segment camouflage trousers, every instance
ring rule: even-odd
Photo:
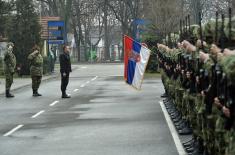
[[[179,87],[176,87],[175,90],[175,100],[176,106],[179,111],[180,111],[184,110],[182,108],[182,102],[184,91],[184,89]]]
[[[206,143],[205,139],[206,135],[206,124],[205,109],[206,109],[205,104],[205,96],[200,95],[202,94],[198,94],[197,93],[195,102],[196,118],[196,127],[194,129],[194,133],[196,136],[198,140],[203,146],[205,149],[206,144],[205,141]]]
[[[13,82],[13,77],[14,73],[7,73],[9,74],[5,74],[6,83],[5,87],[6,85],[6,90],[10,90],[11,86]]]
[[[234,155],[235,153],[235,133],[234,129],[229,131],[228,130],[225,134],[225,137],[227,146],[225,150],[225,155]]]
[[[217,129],[218,132],[216,134],[216,125],[218,118],[219,114],[220,116],[220,111],[216,108],[218,107],[212,106],[212,113],[205,118],[207,118],[206,129],[206,133],[205,137],[206,147],[208,151],[209,154],[216,154],[214,155],[218,154],[217,150],[216,149],[217,146],[219,150],[220,147],[222,147],[218,144],[217,145],[216,147],[216,143],[216,139],[217,137],[217,143],[220,143],[222,142],[218,142],[219,138],[220,140],[222,139],[221,136],[222,136],[220,131]]]
[[[168,83],[169,94],[174,101],[175,99],[175,86],[176,88],[175,83],[171,78],[170,80],[169,77],[167,81]]]
[[[217,117],[215,129],[215,139],[214,143],[215,143],[216,154],[221,155],[221,154],[225,154],[226,146],[228,146],[228,141],[226,139],[230,137],[227,137],[227,132],[225,128],[225,118],[223,116],[219,115]]]
[[[167,91],[166,88],[166,80],[167,76],[166,76],[164,71],[162,69],[160,70],[162,82],[164,86],[165,91]]]
[[[188,109],[186,108],[188,108],[189,94],[188,92],[184,90],[183,96],[181,110],[182,108],[182,118],[185,120],[189,121],[188,113]]]
[[[195,130],[197,127],[197,112],[195,106],[196,108],[196,98],[195,94],[189,94],[188,97],[187,106],[186,104],[187,110],[187,121],[188,119],[191,125],[193,130],[194,136],[196,135],[196,130]]]
[[[33,76],[31,77],[32,79],[32,89],[36,91],[37,91],[41,83],[42,76]]]

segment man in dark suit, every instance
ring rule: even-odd
[[[63,54],[61,54],[59,58],[60,60],[60,66],[61,80],[61,84],[62,98],[70,98],[70,96],[66,93],[66,89],[69,82],[69,75],[71,71],[72,73],[71,64],[69,52],[70,52],[69,46],[65,45],[63,47]]]

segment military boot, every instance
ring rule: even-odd
[[[65,92],[62,92],[62,98],[70,98],[72,97]]]
[[[42,94],[38,93],[38,89],[36,92],[37,96],[42,96]]]
[[[14,95],[10,93],[10,90],[6,90],[6,97],[9,98],[13,98],[14,96]]]
[[[41,96],[43,95],[39,94],[37,90],[33,90],[33,96],[36,97]]]

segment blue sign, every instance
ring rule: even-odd
[[[67,34],[65,28],[65,22],[63,21],[48,21],[48,44],[64,44],[67,40]]]
[[[60,27],[58,26],[64,27],[65,25],[64,21],[48,21],[48,27]]]
[[[145,25],[149,24],[149,22],[143,19],[135,19],[132,23],[133,32],[133,36],[134,40],[138,41],[136,42],[141,42],[142,38],[142,33],[143,35]]]
[[[48,44],[65,44],[64,40],[50,40],[49,39]]]
[[[62,36],[62,32],[58,30],[49,30],[49,36]]]

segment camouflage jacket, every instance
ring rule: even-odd
[[[30,70],[31,76],[42,76],[43,74],[43,56],[42,58],[41,54],[37,54],[31,53],[28,57],[28,58],[30,62]]]
[[[4,70],[6,74],[13,73],[14,73],[16,65],[16,58],[14,54],[13,55],[12,51],[8,50],[7,51],[4,55]]]

